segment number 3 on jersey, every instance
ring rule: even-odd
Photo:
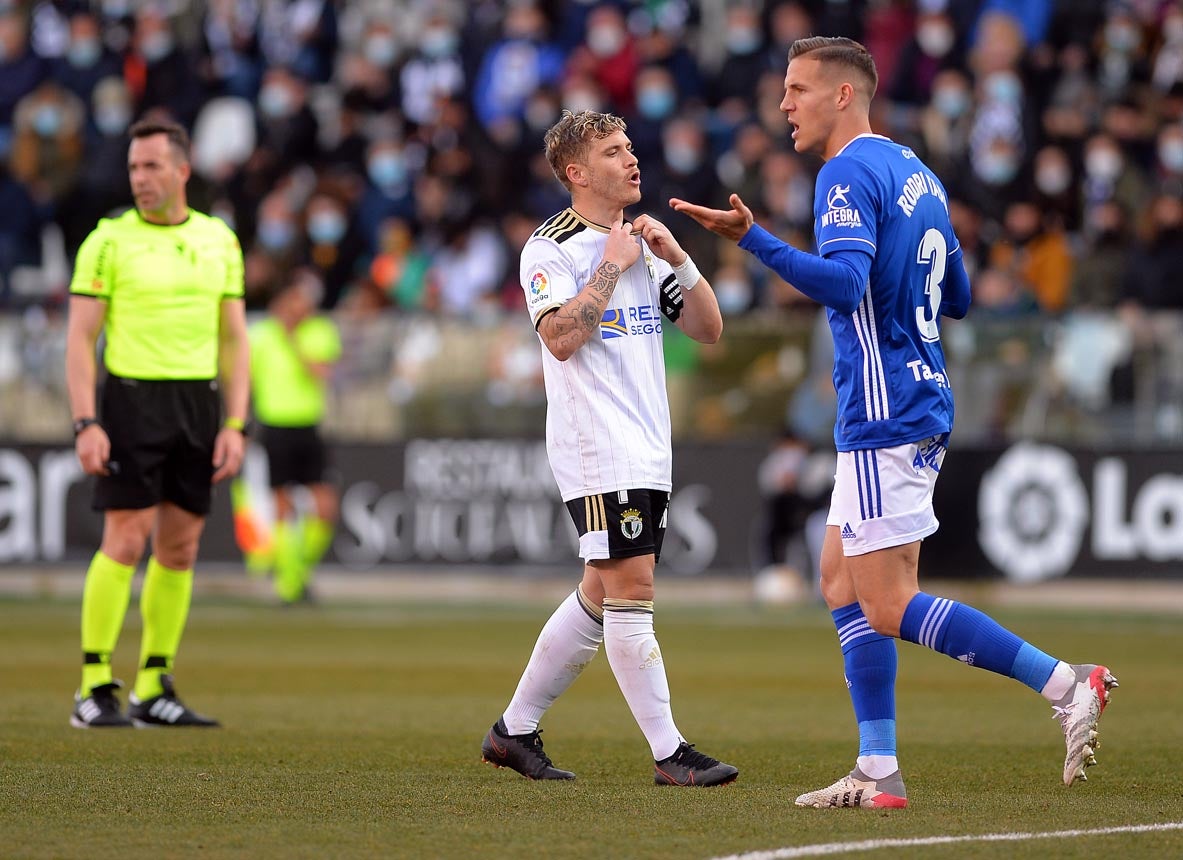
[[[938,342],[940,338],[938,322],[942,297],[942,282],[946,273],[947,255],[947,243],[942,233],[934,228],[929,228],[924,235],[918,249],[917,262],[921,265],[927,265],[929,269],[925,283],[925,293],[928,297],[928,306],[918,306],[915,313],[918,330],[924,342]]]

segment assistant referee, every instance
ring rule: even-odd
[[[217,722],[191,711],[177,697],[172,678],[173,664],[187,619],[198,545],[211,502],[211,485],[238,472],[244,451],[243,431],[249,395],[249,357],[243,297],[243,256],[235,235],[223,222],[188,208],[185,188],[190,175],[189,138],[183,127],[170,121],[146,120],[131,126],[128,169],[135,207],[117,218],[102,219],[80,248],[70,290],[65,370],[78,456],[84,472],[95,476],[94,508],[104,512],[102,543],[87,571],[81,613],[82,677],[70,723],[76,727],[217,726]],[[132,578],[151,534],[152,548],[139,600],[143,625],[138,671],[126,715],[122,711],[110,662],[129,602]],[[104,363],[107,372],[96,409],[96,346],[100,333],[105,334]]]

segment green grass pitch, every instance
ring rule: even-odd
[[[0,601],[0,855],[6,858],[632,858],[701,858],[835,842],[1170,823],[1183,820],[1183,624],[1177,616],[1007,610],[998,618],[1046,650],[1071,660],[1108,662],[1122,683],[1102,721],[1102,746],[1088,782],[1068,790],[1059,782],[1064,748],[1058,726],[1042,699],[1019,685],[908,644],[900,646],[899,741],[911,808],[894,812],[797,810],[794,796],[834,781],[851,766],[857,740],[833,628],[823,609],[659,608],[657,620],[679,727],[700,748],[741,768],[739,782],[720,789],[655,788],[648,748],[627,710],[602,654],[543,721],[546,745],[556,763],[579,774],[574,783],[542,784],[479,763],[480,740],[510,696],[549,605],[333,605],[285,611],[227,599],[196,600],[176,677],[187,703],[224,721],[223,730],[81,732],[68,727],[71,693],[77,681],[77,604],[59,600]],[[862,852],[853,856],[894,858],[1183,857],[1183,830],[1001,843],[978,842]],[[134,605],[115,660],[117,676],[131,682],[139,639]]]

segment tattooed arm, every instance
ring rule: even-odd
[[[629,235],[631,224],[619,223],[611,228],[602,261],[582,290],[554,311],[543,317],[538,323],[537,330],[548,350],[560,361],[565,361],[597,333],[605,310],[621,276],[640,256],[640,246],[636,238]]]

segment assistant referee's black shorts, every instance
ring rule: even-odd
[[[167,500],[190,512],[204,516],[210,511],[213,448],[221,423],[221,399],[216,380],[136,380],[109,375],[103,384],[98,417],[111,442],[110,475],[96,478],[93,506],[96,510],[143,509]]]
[[[259,437],[267,455],[269,470],[269,483],[272,488],[279,488],[293,484],[308,485],[327,482],[328,459],[327,448],[316,426],[294,427],[279,427],[268,425],[259,425]]]

